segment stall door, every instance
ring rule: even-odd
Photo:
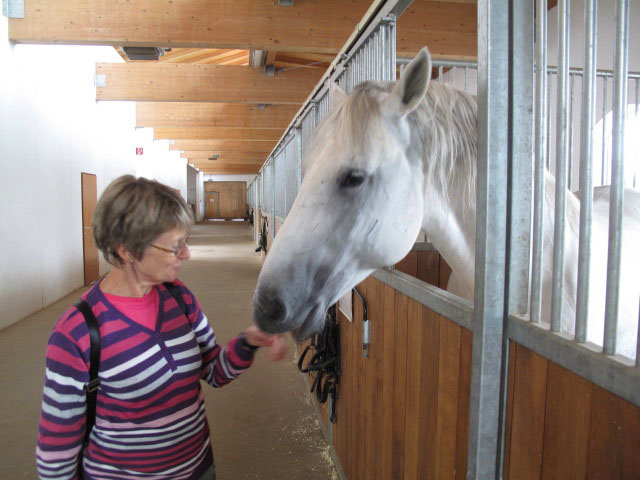
[[[99,276],[99,253],[97,248],[94,243],[92,227],[92,219],[97,201],[97,195],[96,176],[91,174],[81,173],[82,205],[82,225],[84,268],[84,284],[89,285],[97,280]]]
[[[210,192],[206,192],[205,198],[206,204],[206,210],[205,215],[207,219],[216,219],[220,218],[220,211],[219,192],[208,191]]]

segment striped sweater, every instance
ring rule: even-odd
[[[100,386],[97,396],[96,422],[84,453],[84,479],[122,479],[145,478],[151,480],[178,479],[199,479],[213,461],[200,381],[201,377],[215,388],[229,383],[253,363],[254,350],[241,336],[234,338],[225,348],[217,345],[215,334],[192,293],[180,281],[176,283],[187,307],[188,318],[171,295],[162,285],[156,286],[158,297],[158,319],[155,331],[146,328],[116,310],[96,285],[83,295],[97,318],[101,335]],[[74,307],[70,307],[58,321],[50,337],[46,353],[46,373],[36,455],[40,479],[76,479],[78,458],[84,437],[86,418],[86,397],[83,388],[89,379],[89,334],[83,315]]]

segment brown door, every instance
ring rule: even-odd
[[[83,250],[84,252],[84,284],[89,285],[97,280],[99,276],[99,254],[94,242],[92,228],[92,218],[95,208],[97,200],[97,195],[96,176],[91,174],[81,173],[82,197]]]
[[[206,209],[205,216],[210,219],[216,219],[220,218],[220,213],[219,192],[206,192],[205,198],[206,204]]]

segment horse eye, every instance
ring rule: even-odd
[[[346,172],[340,179],[340,186],[346,188],[351,188],[356,187],[362,184],[366,177],[366,172],[362,170],[356,169],[351,169]]]

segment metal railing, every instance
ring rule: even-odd
[[[628,98],[635,98],[635,111],[637,115],[640,74],[627,72],[628,38],[628,1],[617,0],[615,67],[613,71],[596,70],[595,52],[597,19],[593,0],[586,0],[585,57],[583,70],[568,68],[568,1],[559,0],[558,67],[548,67],[547,44],[546,1],[536,0],[535,24],[533,4],[500,0],[493,2],[478,0],[478,63],[434,59],[438,81],[447,82],[478,97],[478,156],[476,254],[476,288],[474,305],[397,271],[379,270],[373,276],[474,332],[468,463],[471,475],[482,476],[495,470],[502,455],[501,418],[506,399],[499,393],[506,374],[507,339],[511,339],[639,406],[640,402],[640,361],[636,352],[636,366],[611,354],[615,352],[620,268],[624,138]],[[314,130],[329,110],[328,82],[335,81],[348,92],[363,79],[394,80],[398,64],[401,68],[408,60],[395,58],[395,29],[392,1],[387,11],[377,15],[362,34],[345,46],[289,127],[280,143],[294,135],[296,141],[288,144],[296,151],[293,161],[298,190],[305,167],[303,159],[312,146]],[[593,186],[607,182],[610,172],[612,188],[609,233],[606,328],[603,349],[586,343],[593,192]],[[557,185],[580,189],[580,202],[578,278],[575,332],[562,332],[562,311],[566,205],[569,188],[556,188],[554,212],[544,212],[545,170],[553,168]],[[550,326],[540,322],[543,296],[543,218],[550,213],[555,217],[553,253],[554,265]],[[606,133],[611,121],[612,139],[611,169],[601,167],[597,184],[593,180],[594,164],[606,165],[606,146],[594,151],[595,120],[598,115],[603,123],[597,128]],[[263,206],[275,187],[269,172],[274,157],[287,150],[278,144],[261,170]],[[286,212],[292,205],[291,176],[287,173]],[[389,49],[389,57],[379,60],[384,49]],[[555,97],[551,95],[555,81],[559,84]],[[510,4],[519,10],[509,17]],[[571,108],[553,108],[553,97],[557,104]],[[609,104],[613,110],[612,121],[608,118]],[[573,104],[578,97],[582,98],[579,108]],[[637,173],[630,186],[637,187]],[[608,89],[612,78],[613,92]]]

